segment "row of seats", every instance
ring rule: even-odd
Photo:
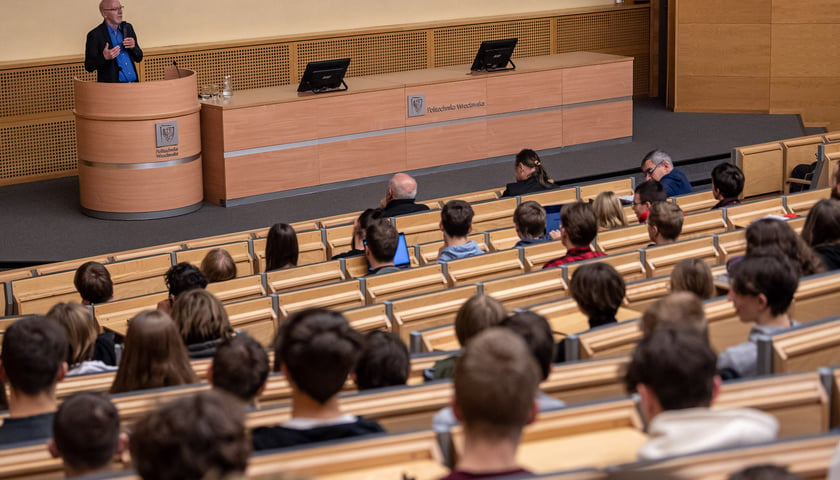
[[[595,401],[586,400],[562,409],[541,413],[536,422],[524,430],[518,457],[524,466],[540,473],[577,468],[632,462],[639,447],[646,439],[635,398],[622,396],[605,399],[599,396]],[[428,427],[435,412],[449,403],[452,392],[451,381],[442,381],[429,384],[392,388],[369,392],[342,394],[342,408],[380,422],[392,435],[357,440],[338,447],[334,445],[256,454],[252,465],[265,470],[285,455],[309,457],[311,468],[318,468],[312,461],[333,462],[333,468],[368,470],[385,467],[399,468],[414,476],[413,462],[405,462],[406,456],[386,455],[379,449],[379,461],[349,462],[350,458],[372,458],[367,451],[384,438],[395,445],[400,442],[399,434],[420,429],[424,439],[434,439]],[[781,439],[826,433],[832,425],[829,420],[832,409],[838,403],[838,389],[826,390],[825,385],[840,378],[840,369],[763,377],[723,384],[714,408],[756,407],[779,419]],[[207,386],[188,386],[113,396],[125,424],[129,425],[146,411],[179,395],[187,395]],[[61,465],[39,444],[40,450],[28,446],[5,451],[0,462],[0,477],[27,472],[56,470]],[[569,401],[574,397],[567,388],[573,377],[586,390],[586,374],[603,361],[555,366],[552,376],[540,387],[549,395]],[[462,430],[457,427],[424,446],[429,453],[415,457],[427,468],[457,461],[462,441]],[[288,403],[249,412],[246,420],[249,427],[273,425],[288,419],[292,411]],[[614,363],[603,377],[602,393],[611,395],[622,390],[623,374],[620,364]],[[280,462],[277,467],[286,470],[301,468],[305,464]],[[315,475],[327,472],[305,470],[300,472]],[[273,462],[262,461],[270,455]],[[609,449],[593,447],[609,445]]]

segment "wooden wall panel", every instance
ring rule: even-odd
[[[226,159],[227,198],[236,198],[298,188],[318,184],[319,180],[319,172],[318,151],[316,146],[311,146],[287,150],[283,150],[231,158]]]
[[[769,0],[740,0],[734,2],[730,0],[704,0],[702,1],[680,1],[678,11],[678,20],[681,25],[696,23],[703,24],[732,24],[771,23],[771,6]]]
[[[771,76],[776,77],[840,77],[840,25],[822,24],[805,25],[798,24],[794,25],[774,25],[772,32],[772,63]]]
[[[563,133],[562,138],[565,145],[573,145],[616,138],[632,136],[632,122],[627,121],[628,116],[632,119],[632,100],[613,102],[583,107],[563,109]]]
[[[371,176],[398,172],[406,169],[406,151],[405,136],[400,133],[347,141],[318,144],[318,161],[320,165],[320,183],[334,182],[359,178],[363,172],[365,176]]]
[[[492,114],[503,112],[509,112],[513,108],[530,109],[554,106],[563,104],[562,77],[562,71],[556,71],[492,77],[488,77],[486,81],[487,113]]]
[[[679,51],[677,59],[677,71],[679,76],[745,76],[749,77],[768,76],[770,69],[770,25],[749,25],[745,24],[729,25],[689,24],[680,27],[677,39]]]
[[[840,11],[836,0],[772,0],[772,23],[777,24],[789,23],[796,24],[836,24],[840,23]]]
[[[225,110],[223,115],[225,124],[224,143],[226,150],[231,151],[247,148],[311,140],[317,137],[318,112],[307,102],[290,102],[245,109]]]
[[[563,70],[563,105],[600,100],[622,96],[632,96],[633,90],[632,80],[633,74],[633,62],[621,62],[589,67],[573,68]]]
[[[318,109],[317,129],[319,138],[345,135],[401,127],[405,125],[406,101],[403,88],[376,92],[368,92],[322,99],[317,103]],[[313,102],[299,102],[304,103],[313,106]]]
[[[743,112],[766,113],[769,109],[769,77],[748,77],[680,76],[677,80],[677,85],[675,95],[676,102],[675,111],[698,112],[716,112],[724,110],[730,112]]]
[[[415,169],[486,158],[487,154],[486,138],[487,132],[486,121],[482,120],[441,127],[419,128],[406,132],[406,169]]]
[[[795,77],[773,78],[771,84],[770,113],[801,113],[804,119],[809,119],[811,122],[834,126],[840,124],[840,76],[819,78],[809,77]]]
[[[563,138],[563,111],[559,109],[525,116],[513,116],[489,119],[487,123],[488,136],[487,143],[487,156],[492,157],[513,154],[524,148],[530,148],[536,150],[554,148],[559,145],[564,145]]]

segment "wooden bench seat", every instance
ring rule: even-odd
[[[649,247],[644,250],[644,262],[647,275],[651,277],[670,275],[676,264],[684,259],[694,258],[701,259],[710,266],[721,263],[720,256],[713,236],[707,236],[687,240],[683,240],[673,243]]]
[[[516,275],[482,282],[483,293],[494,298],[503,304],[507,310],[511,310],[566,297],[570,295],[567,284],[563,277],[565,272],[559,268],[554,268]]]
[[[284,269],[270,271],[265,273],[267,286],[270,293],[280,293],[315,286],[342,281],[348,278],[343,268],[340,260],[330,260],[328,261],[315,263]]]
[[[822,367],[826,367],[840,363],[840,317],[836,316],[796,327],[758,340],[758,375],[812,371]]]
[[[718,203],[711,190],[692,193],[672,197],[672,199],[677,206],[686,214],[695,212],[708,211]]]
[[[446,274],[450,285],[457,286],[519,274],[525,271],[518,248],[484,254],[477,256],[454,260],[447,262]]]
[[[443,265],[436,263],[391,273],[364,278],[363,285],[366,303],[371,304],[402,297],[446,289],[449,285],[448,281],[443,272]]]
[[[397,299],[388,302],[392,318],[392,331],[402,339],[405,343],[409,345],[411,332],[430,327],[453,323],[456,313],[464,302],[479,292],[476,285],[468,285],[461,287]]]
[[[770,215],[784,216],[789,213],[784,206],[783,198],[780,196],[771,198],[748,202],[728,207],[726,207],[726,217],[728,226],[730,230],[737,228],[745,228],[754,220]]]

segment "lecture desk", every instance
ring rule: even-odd
[[[471,73],[465,65],[347,78],[348,91],[320,94],[298,93],[294,85],[235,91],[231,98],[203,101],[201,108],[201,128],[205,201],[224,206],[239,204],[282,191],[392,173],[514,154],[524,147],[538,150],[632,137],[632,106],[633,58],[590,52],[569,53],[516,59],[515,71]]]

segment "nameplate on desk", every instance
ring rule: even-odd
[[[424,116],[426,112],[425,101],[425,97],[424,93],[419,95],[408,95],[408,116],[409,118],[413,117]]]
[[[179,155],[178,142],[178,122],[163,122],[155,124],[156,142],[156,158],[163,158],[176,157]]]

